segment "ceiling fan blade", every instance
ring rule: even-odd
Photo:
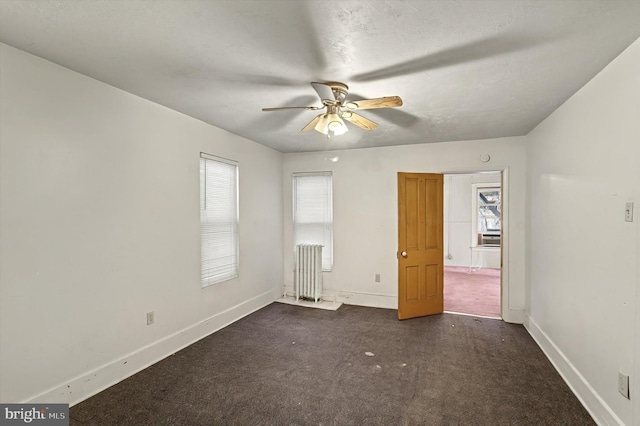
[[[416,124],[420,119],[419,117],[409,113],[402,109],[394,108],[385,108],[383,109],[373,109],[367,110],[372,114],[397,126],[405,127],[410,127]],[[365,99],[365,96],[355,93],[350,93],[351,96],[356,99]]]
[[[371,130],[375,129],[378,125],[374,122],[360,115],[350,111],[344,111],[341,117],[346,120],[366,130]]]
[[[274,108],[262,108],[262,111],[276,111],[283,110],[296,109],[315,110],[323,109],[325,107],[276,107]]]
[[[323,116],[323,114],[319,114],[321,115],[316,116],[312,121],[305,126],[302,130],[304,132],[313,130],[318,122]]]
[[[332,90],[330,86],[324,83],[318,82],[311,82],[311,84],[314,89],[322,100],[326,99],[329,100],[335,100]]]
[[[385,97],[370,99],[359,100],[349,101],[345,103],[346,108],[354,110],[372,109],[381,108],[385,108],[398,107],[403,105],[402,99],[398,96],[391,96],[389,97]]]

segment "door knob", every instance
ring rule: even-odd
[[[402,257],[406,257],[405,258],[407,257],[407,253],[408,252],[404,251],[401,253]]]

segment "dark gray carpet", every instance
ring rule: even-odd
[[[274,303],[79,404],[70,409],[71,425],[588,425],[595,424],[523,327],[495,320],[445,314],[399,322],[396,311],[344,305],[336,312]]]

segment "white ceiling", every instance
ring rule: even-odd
[[[640,1],[636,0],[515,0],[479,1],[361,0],[103,1],[22,1],[0,0],[0,41],[283,152],[312,151],[525,135],[640,36]],[[317,132],[299,132],[318,113],[310,111],[261,112],[262,107],[321,105],[310,81],[341,81],[350,86],[352,99],[399,95],[405,101],[401,108],[361,111],[362,115],[377,122],[380,126],[369,133],[350,124],[348,134],[330,139]]]

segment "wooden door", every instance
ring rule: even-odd
[[[405,319],[441,313],[443,312],[443,178],[443,174],[398,173],[398,228],[399,232],[398,265],[399,278],[398,283],[398,319]]]

